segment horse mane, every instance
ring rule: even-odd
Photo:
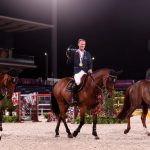
[[[102,69],[99,69],[95,71],[94,70],[93,74],[99,73],[98,72]]]
[[[93,75],[95,75],[99,73],[102,73],[102,75],[104,71],[105,75],[107,70],[108,72],[108,74],[112,76],[116,76],[116,71],[112,69],[106,68],[101,68],[103,69],[99,69],[93,72]]]
[[[100,72],[100,71],[104,71],[108,70],[109,72],[113,73],[117,72],[113,69],[107,68],[102,68],[100,69],[99,69],[93,72],[94,74]]]

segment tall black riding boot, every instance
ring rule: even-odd
[[[78,90],[78,87],[75,83],[73,90],[73,91],[72,95],[73,93],[72,98],[72,104],[77,104],[78,102],[78,98],[77,94]]]

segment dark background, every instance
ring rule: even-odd
[[[57,14],[58,32],[57,47],[58,45],[58,77],[61,78],[72,74],[72,69],[67,66],[65,62],[66,62],[65,52],[67,47],[71,44],[76,46],[78,38],[85,38],[87,41],[87,45],[86,49],[95,57],[94,64],[94,70],[104,67],[111,67],[117,70],[124,70],[123,74],[119,77],[122,79],[136,79],[136,80],[145,78],[145,73],[150,65],[150,45],[149,41],[150,35],[150,2],[145,0],[121,0],[94,0],[90,1],[86,0],[58,0]],[[38,68],[33,70],[24,70],[20,76],[33,78],[44,77],[45,73],[45,59],[44,52],[47,51],[49,56],[49,77],[51,77],[52,70],[51,69],[51,29],[45,30],[22,33],[12,33],[4,36],[1,32],[1,47],[13,47],[15,53],[35,56],[35,62]],[[52,24],[52,9],[53,5],[51,0],[0,0],[0,15],[3,15],[45,23]]]

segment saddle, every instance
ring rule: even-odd
[[[68,92],[73,92],[75,84],[75,81],[73,77],[67,84],[66,89]],[[77,92],[81,91],[85,85],[86,81],[88,75],[83,75],[82,79],[81,77],[81,82],[79,86],[78,84],[78,88]]]

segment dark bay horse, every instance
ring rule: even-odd
[[[147,135],[150,135],[150,134],[147,129],[146,122],[146,117],[148,112],[148,108],[150,105],[150,80],[140,80],[129,87],[126,92],[125,96],[124,103],[123,107],[121,111],[118,115],[117,117],[120,119],[127,119],[127,129],[124,130],[124,134],[127,134],[130,130],[131,129],[130,122],[130,117],[131,117],[133,112],[135,111],[137,107],[142,106],[142,111],[141,120],[145,131]]]
[[[13,94],[16,82],[16,73],[15,75],[13,70],[13,72],[11,71],[7,73],[0,73],[0,138],[1,140],[2,128],[2,117],[3,115],[1,107],[2,107],[2,100],[5,96],[7,99],[11,99],[12,95]]]
[[[66,87],[68,83],[72,78],[67,77],[60,80],[56,83],[53,89],[52,96],[52,109],[54,113],[58,116],[58,120],[57,125],[55,130],[56,134],[55,138],[56,137],[59,137],[59,128],[61,121],[63,122],[67,133],[69,138],[76,137],[80,131],[80,130],[84,124],[84,119],[86,110],[89,109],[93,109],[97,108],[95,107],[101,102],[97,100],[96,95],[100,92],[102,93],[104,89],[107,90],[109,96],[111,96],[118,73],[111,69],[105,68],[95,72],[92,74],[87,75],[87,77],[83,89],[78,93],[79,101],[78,105],[80,109],[80,122],[76,130],[71,135],[70,129],[69,129],[65,119],[67,110],[71,104],[71,101],[72,93],[67,91],[66,88]],[[92,133],[94,137],[95,135],[95,139],[99,139],[96,129],[97,119],[97,115],[95,114],[93,114],[93,129]]]

